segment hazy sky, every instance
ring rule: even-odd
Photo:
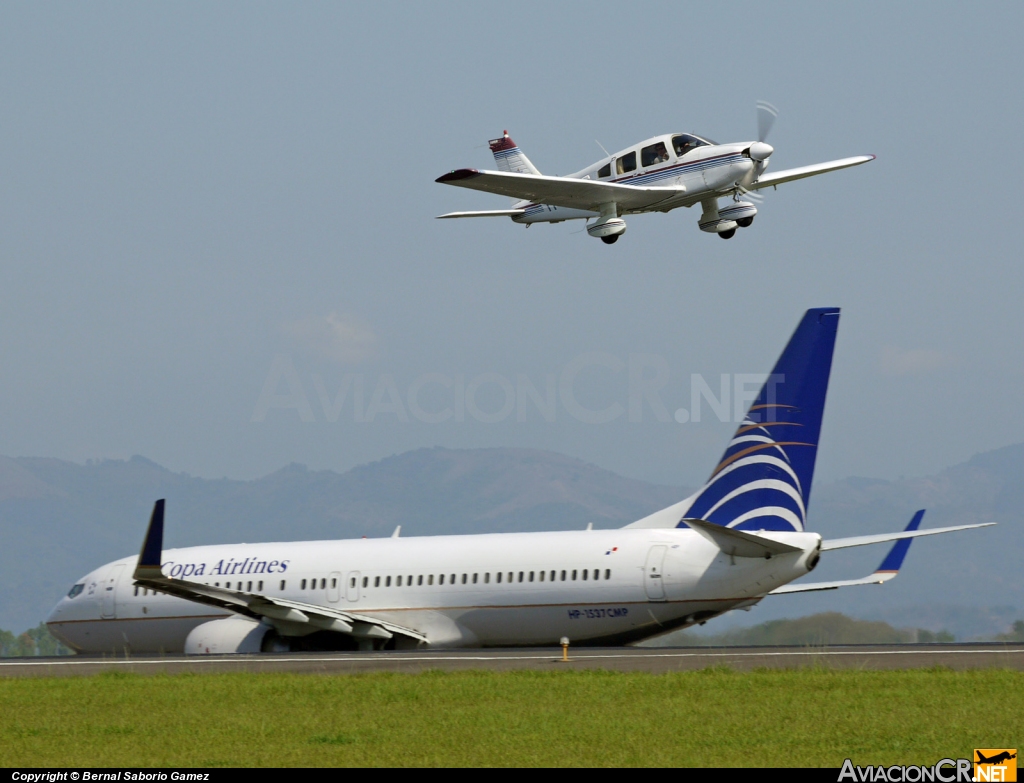
[[[256,477],[293,461],[338,470],[420,446],[532,446],[571,454],[628,475],[664,483],[692,484],[703,480],[735,425],[705,409],[701,422],[676,422],[698,373],[717,394],[720,376],[767,372],[806,307],[843,307],[818,477],[923,475],[989,449],[1024,440],[1020,403],[1024,363],[1019,303],[1024,287],[1020,198],[1024,5],[1017,4],[731,4],[472,3],[455,4],[4,4],[0,12],[0,453],[82,459],[143,456],[200,476]],[[755,224],[727,242],[697,230],[697,209],[629,218],[629,232],[613,247],[586,236],[579,223],[523,228],[506,220],[436,221],[442,211],[505,207],[507,199],[438,185],[433,179],[454,167],[494,167],[485,142],[507,129],[543,173],[569,173],[616,149],[656,134],[686,129],[721,141],[753,138],[757,99],[768,99],[782,110],[771,136],[774,170],[868,152],[879,159],[859,168],[783,186],[767,196]],[[658,406],[629,391],[666,372]],[[586,421],[580,410],[607,410],[606,423]]]

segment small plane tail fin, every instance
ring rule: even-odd
[[[540,175],[539,171],[509,136],[507,129],[500,138],[491,140],[488,142],[499,171],[535,175]]]

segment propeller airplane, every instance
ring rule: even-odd
[[[505,131],[502,137],[489,142],[498,170],[456,169],[438,178],[435,182],[512,197],[516,202],[510,209],[454,212],[438,216],[442,219],[505,216],[528,227],[534,223],[586,219],[588,234],[612,245],[626,230],[624,215],[667,211],[702,204],[699,228],[729,240],[739,227],[750,227],[758,208],[745,197],[760,200],[757,191],[780,184],[874,161],[875,155],[862,155],[765,174],[774,148],[765,141],[779,111],[764,101],[758,103],[758,140],[720,144],[704,137],[686,133],[658,135],[609,156],[569,176],[543,176]],[[719,199],[731,197],[732,201],[720,206]]]

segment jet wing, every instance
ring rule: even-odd
[[[748,191],[758,190],[791,181],[809,177],[862,164],[875,159],[876,155],[865,155],[852,157],[780,171],[762,177],[756,182],[744,189]]]
[[[921,530],[908,530],[903,532],[842,538],[838,539],[824,540],[821,549],[825,551],[873,544],[903,539],[907,539],[956,531],[992,526],[997,523],[982,523]]]
[[[685,193],[685,187],[640,187],[617,183],[572,178],[522,174],[513,172],[481,171],[474,169],[460,169],[448,173],[438,178],[436,182],[562,207],[594,211],[600,211],[601,205],[615,202],[618,206],[619,211],[651,208],[657,204]]]
[[[825,582],[792,584],[783,586],[769,592],[769,595],[828,590],[849,586],[872,584],[881,584],[896,577],[908,551],[914,537],[923,536],[988,526],[996,523],[987,523],[921,530],[917,530],[926,511],[919,509],[903,532],[897,533],[855,537],[823,541],[821,550],[830,550],[896,540],[894,544],[876,571],[869,575],[860,579]]]
[[[164,500],[157,500],[134,574],[135,584],[191,601],[224,609],[258,620],[266,619],[280,629],[287,631],[288,626],[307,625],[360,638],[390,639],[394,636],[404,636],[426,644],[427,638],[417,631],[356,613],[259,594],[239,591],[163,576],[161,566]]]

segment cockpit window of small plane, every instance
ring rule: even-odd
[[[617,174],[624,174],[633,171],[637,168],[636,161],[636,151],[630,152],[620,157],[616,161],[616,168]]]
[[[611,176],[611,164],[610,162],[599,169],[598,174],[598,178],[605,178]]]
[[[710,145],[708,141],[689,134],[681,134],[673,137],[672,142],[677,156],[682,157],[697,147]]]
[[[68,598],[74,598],[83,592],[85,586],[84,583],[80,583],[74,585],[70,590],[67,595]]]
[[[641,153],[641,160],[642,166],[646,167],[669,161],[669,155],[664,142],[656,142],[658,143],[642,148]]]

